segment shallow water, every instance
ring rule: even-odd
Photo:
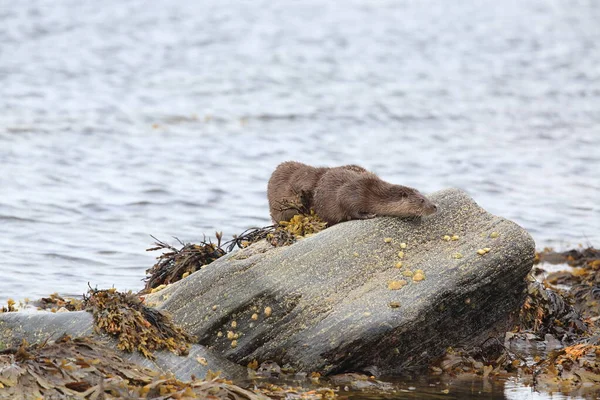
[[[249,227],[269,225],[265,182],[278,162],[291,159],[327,166],[355,163],[377,172],[382,178],[430,192],[449,187],[462,187],[489,211],[516,221],[531,232],[539,246],[600,245],[600,155],[597,148],[600,137],[600,3],[591,0],[561,1],[534,0],[501,2],[387,1],[348,1],[341,5],[322,1],[185,2],[149,3],[140,1],[83,2],[76,0],[49,3],[31,0],[0,7],[0,200],[1,302],[9,298],[35,298],[56,291],[73,296],[84,292],[89,284],[137,290],[155,255],[143,251],[152,244],[150,233],[163,240],[197,241],[219,229],[228,237]]]

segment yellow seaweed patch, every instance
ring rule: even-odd
[[[390,281],[388,284],[388,289],[391,290],[398,290],[405,286],[408,283],[404,280],[396,280],[394,281]]]
[[[160,285],[154,288],[149,292],[154,293],[158,292],[167,287],[167,285],[163,284]]]
[[[297,214],[288,221],[282,221],[278,224],[286,231],[296,237],[317,233],[326,228],[327,224],[312,211],[311,209],[310,214]]]
[[[424,275],[423,271],[419,270],[416,270],[412,278],[415,282],[424,280],[425,279],[425,275]]]

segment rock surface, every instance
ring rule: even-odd
[[[149,297],[148,301],[171,313],[175,322],[199,338],[200,343],[242,365],[252,361],[274,360],[281,365],[288,364],[300,370],[330,373],[377,368],[380,374],[392,374],[423,366],[433,357],[441,355],[447,347],[477,345],[489,337],[506,329],[512,312],[518,309],[524,298],[525,278],[533,263],[535,245],[530,235],[515,223],[486,212],[465,193],[455,188],[434,193],[429,197],[438,205],[439,213],[420,219],[379,218],[341,223],[291,246],[271,249],[264,241],[224,257],[186,278]],[[407,269],[413,272],[413,277],[405,276]],[[412,280],[419,275],[423,280]]]
[[[73,312],[56,313],[46,312],[13,312],[0,314],[0,344],[9,347],[18,347],[24,338],[29,344],[42,343],[47,340],[55,340],[65,333],[75,338],[94,334],[92,314],[84,311]],[[222,371],[222,376],[232,379],[241,380],[247,378],[247,369],[239,366],[209,351],[203,346],[193,344],[187,356],[179,356],[167,351],[155,352],[156,359],[153,361],[146,358],[137,352],[133,353],[121,352],[123,358],[142,366],[157,371],[173,373],[178,379],[189,380],[192,374],[202,379],[209,370],[215,371]],[[116,340],[104,336],[100,338],[112,344],[116,350]],[[202,364],[197,361],[200,357],[204,359]]]

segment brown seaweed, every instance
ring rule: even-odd
[[[168,251],[157,257],[158,262],[152,267],[146,271],[147,275],[145,282],[145,291],[148,292],[152,289],[164,284],[169,284],[182,279],[185,274],[190,274],[211,263],[226,254],[225,250],[221,246],[222,233],[216,232],[217,244],[205,239],[199,244],[184,243],[177,239],[182,247],[178,249],[152,236],[155,241],[155,247],[147,249],[147,251],[164,250]]]
[[[176,354],[183,355],[187,354],[190,345],[193,341],[193,337],[172,323],[170,317],[161,311],[145,306],[140,298],[131,292],[123,293],[119,292],[115,289],[102,290],[90,289],[87,296],[84,296],[85,309],[93,313],[95,324],[95,330],[104,332],[117,338],[118,342],[117,347],[121,350],[131,352],[138,349],[146,358],[154,359],[153,352],[157,350],[168,349]]]
[[[266,239],[272,246],[277,247],[290,245],[294,243],[299,239],[316,233],[326,228],[327,224],[314,213],[311,209],[305,213],[296,214],[288,221],[282,221],[278,224],[260,228],[252,228],[243,232],[242,234],[234,236],[232,240],[226,243],[228,246],[226,251],[231,252],[235,247],[244,248],[260,240]],[[304,208],[299,209],[304,211]]]
[[[12,348],[0,352],[0,399],[31,398],[76,398],[99,399],[129,398],[142,399],[241,399],[253,400],[266,398],[237,386],[213,373],[202,380],[181,381],[170,375],[160,375],[156,372],[123,359],[112,349],[104,344],[88,337],[74,338],[64,335],[53,343],[34,344],[30,346],[25,342],[18,348]]]
[[[53,293],[47,297],[42,298],[37,302],[38,310],[47,310],[53,312],[63,309],[69,311],[80,311],[84,309],[83,301],[78,299],[70,298],[64,298],[57,293]]]
[[[540,283],[534,281],[529,283],[527,297],[520,311],[519,318],[519,323],[515,330],[521,332],[530,332],[542,338],[548,333],[568,343],[572,342],[588,331],[588,327],[581,315],[561,293],[546,288]]]

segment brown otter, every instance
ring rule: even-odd
[[[376,175],[370,172],[358,172],[347,169],[331,169],[322,175],[318,182],[313,195],[313,208],[316,214],[331,226],[340,222],[352,219],[365,219],[377,216],[388,216],[405,217],[431,215],[437,211],[437,206],[415,189],[408,187],[389,183],[382,180]]]
[[[382,180],[374,174],[357,165],[348,165],[334,168],[314,167],[297,162],[289,161],[279,165],[273,173],[268,184],[268,197],[271,216],[274,222],[287,221],[295,215],[312,208],[324,220],[331,226],[344,220],[371,218],[378,215],[401,216],[399,217],[428,215],[436,212],[436,206],[414,189],[398,185],[393,185]]]
[[[273,221],[277,223],[290,220],[293,216],[311,208],[312,204],[312,196],[317,183],[320,178],[327,170],[327,168],[317,168],[298,162],[288,161],[281,164],[276,168],[268,182],[267,194],[269,203],[270,213]]]

